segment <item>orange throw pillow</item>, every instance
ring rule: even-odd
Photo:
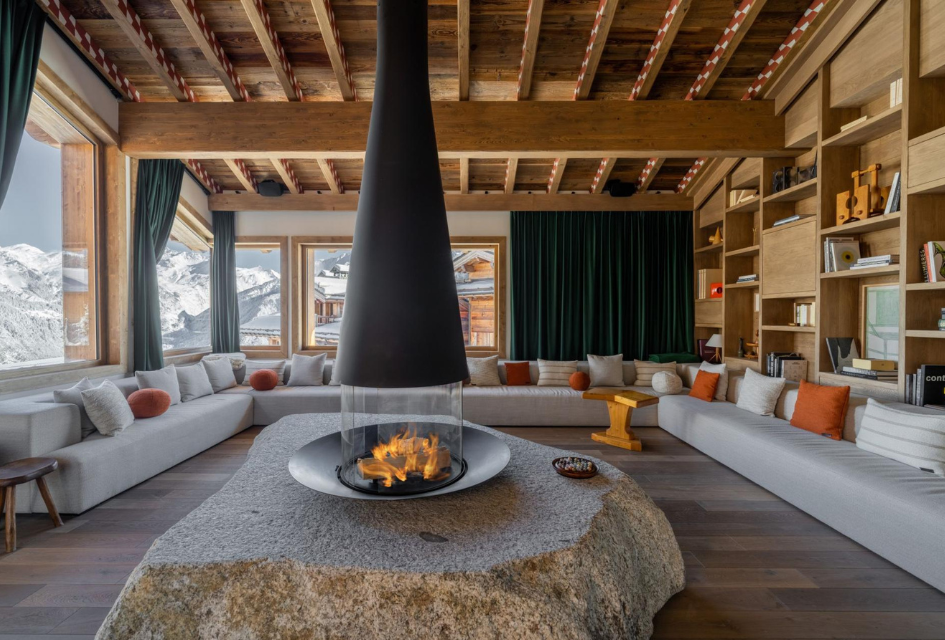
[[[696,378],[690,391],[689,396],[708,402],[713,400],[720,377],[720,373],[711,373],[700,369],[697,374]]]
[[[578,391],[584,391],[588,389],[590,385],[590,377],[587,373],[578,371],[572,374],[569,378],[569,384],[572,389]]]
[[[128,399],[129,404],[135,419],[143,419],[160,416],[169,408],[171,400],[170,395],[165,391],[159,389],[147,388],[133,392]]]
[[[265,391],[272,390],[278,383],[278,375],[275,371],[267,369],[259,370],[251,374],[249,382],[253,389],[260,391]]]
[[[801,380],[795,408],[790,423],[793,426],[837,440],[841,440],[849,400],[850,386],[825,386],[812,383]]]
[[[507,386],[516,386],[531,385],[529,362],[519,362],[509,363],[505,363]]]

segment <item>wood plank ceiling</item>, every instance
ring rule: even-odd
[[[637,100],[684,100],[738,12],[747,0],[429,0],[429,58],[431,94],[434,100],[628,100],[637,85]],[[376,46],[376,0],[38,0],[64,34],[77,40],[60,18],[66,11],[147,102],[189,100],[188,88],[196,101],[373,100]],[[654,160],[650,172],[643,172],[648,160],[636,158],[560,159],[556,173],[552,159],[480,159],[441,161],[444,189],[449,192],[489,193],[599,193],[607,176],[637,183],[651,191],[676,191],[697,158]],[[737,101],[743,96],[811,7],[811,0],[753,0],[746,31],[738,34],[700,99]],[[190,166],[210,189],[244,191],[263,180],[277,180],[293,192],[352,193],[359,189],[363,162],[347,159],[320,161],[287,158],[282,162],[254,159],[241,161],[203,160]],[[468,87],[460,87],[460,67],[468,60]],[[171,73],[159,68],[161,57],[171,66]],[[823,6],[841,0],[822,0]],[[468,53],[458,45],[468,43]]]

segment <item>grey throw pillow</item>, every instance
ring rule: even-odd
[[[331,367],[331,372],[329,384],[331,386],[341,386],[340,376],[338,364],[339,360],[336,354],[336,357],[333,361]]]
[[[122,431],[134,422],[134,416],[127,400],[119,388],[110,381],[106,380],[101,386],[81,391],[85,408],[96,429],[105,436],[113,436]]]
[[[68,404],[73,404],[78,407],[80,415],[80,420],[81,436],[83,439],[96,431],[96,427],[92,422],[85,408],[81,392],[93,388],[93,385],[87,377],[69,389],[57,390],[52,391],[55,403]]]
[[[623,373],[623,355],[619,354],[611,356],[601,356],[588,354],[590,385],[592,387],[622,387],[625,385]]]
[[[207,375],[214,394],[237,385],[236,378],[229,358],[222,358],[210,359],[204,358],[201,363]]]
[[[326,354],[321,354],[317,356],[307,356],[295,353],[292,357],[290,375],[287,385],[291,387],[306,386],[324,386],[324,367],[326,359]]]
[[[244,380],[244,384],[248,384],[251,376],[255,372],[261,370],[272,370],[278,375],[278,385],[284,385],[285,360],[273,361],[253,360],[247,359],[245,366],[246,367]]]
[[[210,380],[204,367],[199,365],[177,368],[177,376],[180,388],[181,402],[185,403],[214,393]]]
[[[159,389],[168,393],[171,399],[171,405],[179,404],[181,401],[181,393],[175,367],[173,364],[156,371],[136,371],[135,376],[139,389]]]
[[[498,355],[484,358],[467,358],[467,366],[469,374],[470,384],[476,386],[501,386],[501,382],[498,369]]]
[[[736,406],[741,409],[760,415],[773,415],[779,398],[787,381],[783,378],[774,378],[763,375],[749,368],[745,370],[744,380],[739,390],[739,395]]]

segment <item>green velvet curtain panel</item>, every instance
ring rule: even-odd
[[[212,218],[214,239],[211,260],[211,341],[213,353],[231,353],[240,351],[240,315],[237,291],[236,270],[236,245],[235,215],[231,212],[213,211]]]
[[[2,205],[10,183],[15,162],[27,119],[41,46],[44,22],[44,12],[34,0],[0,0],[0,205]]]
[[[183,163],[177,160],[141,160],[138,164],[137,189],[135,207],[135,218],[133,268],[134,288],[134,360],[135,370],[148,371],[164,367],[158,282],[156,267],[166,248],[174,222],[182,184],[184,169]]]
[[[557,360],[586,359],[587,354],[608,355],[623,353],[625,358],[645,358],[651,353],[693,351],[693,258],[692,212],[511,212],[511,358],[521,360],[542,358]]]

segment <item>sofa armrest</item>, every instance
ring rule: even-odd
[[[23,458],[42,456],[81,441],[81,432],[79,410],[75,405],[46,402],[20,401],[14,400],[0,404],[0,464]]]

